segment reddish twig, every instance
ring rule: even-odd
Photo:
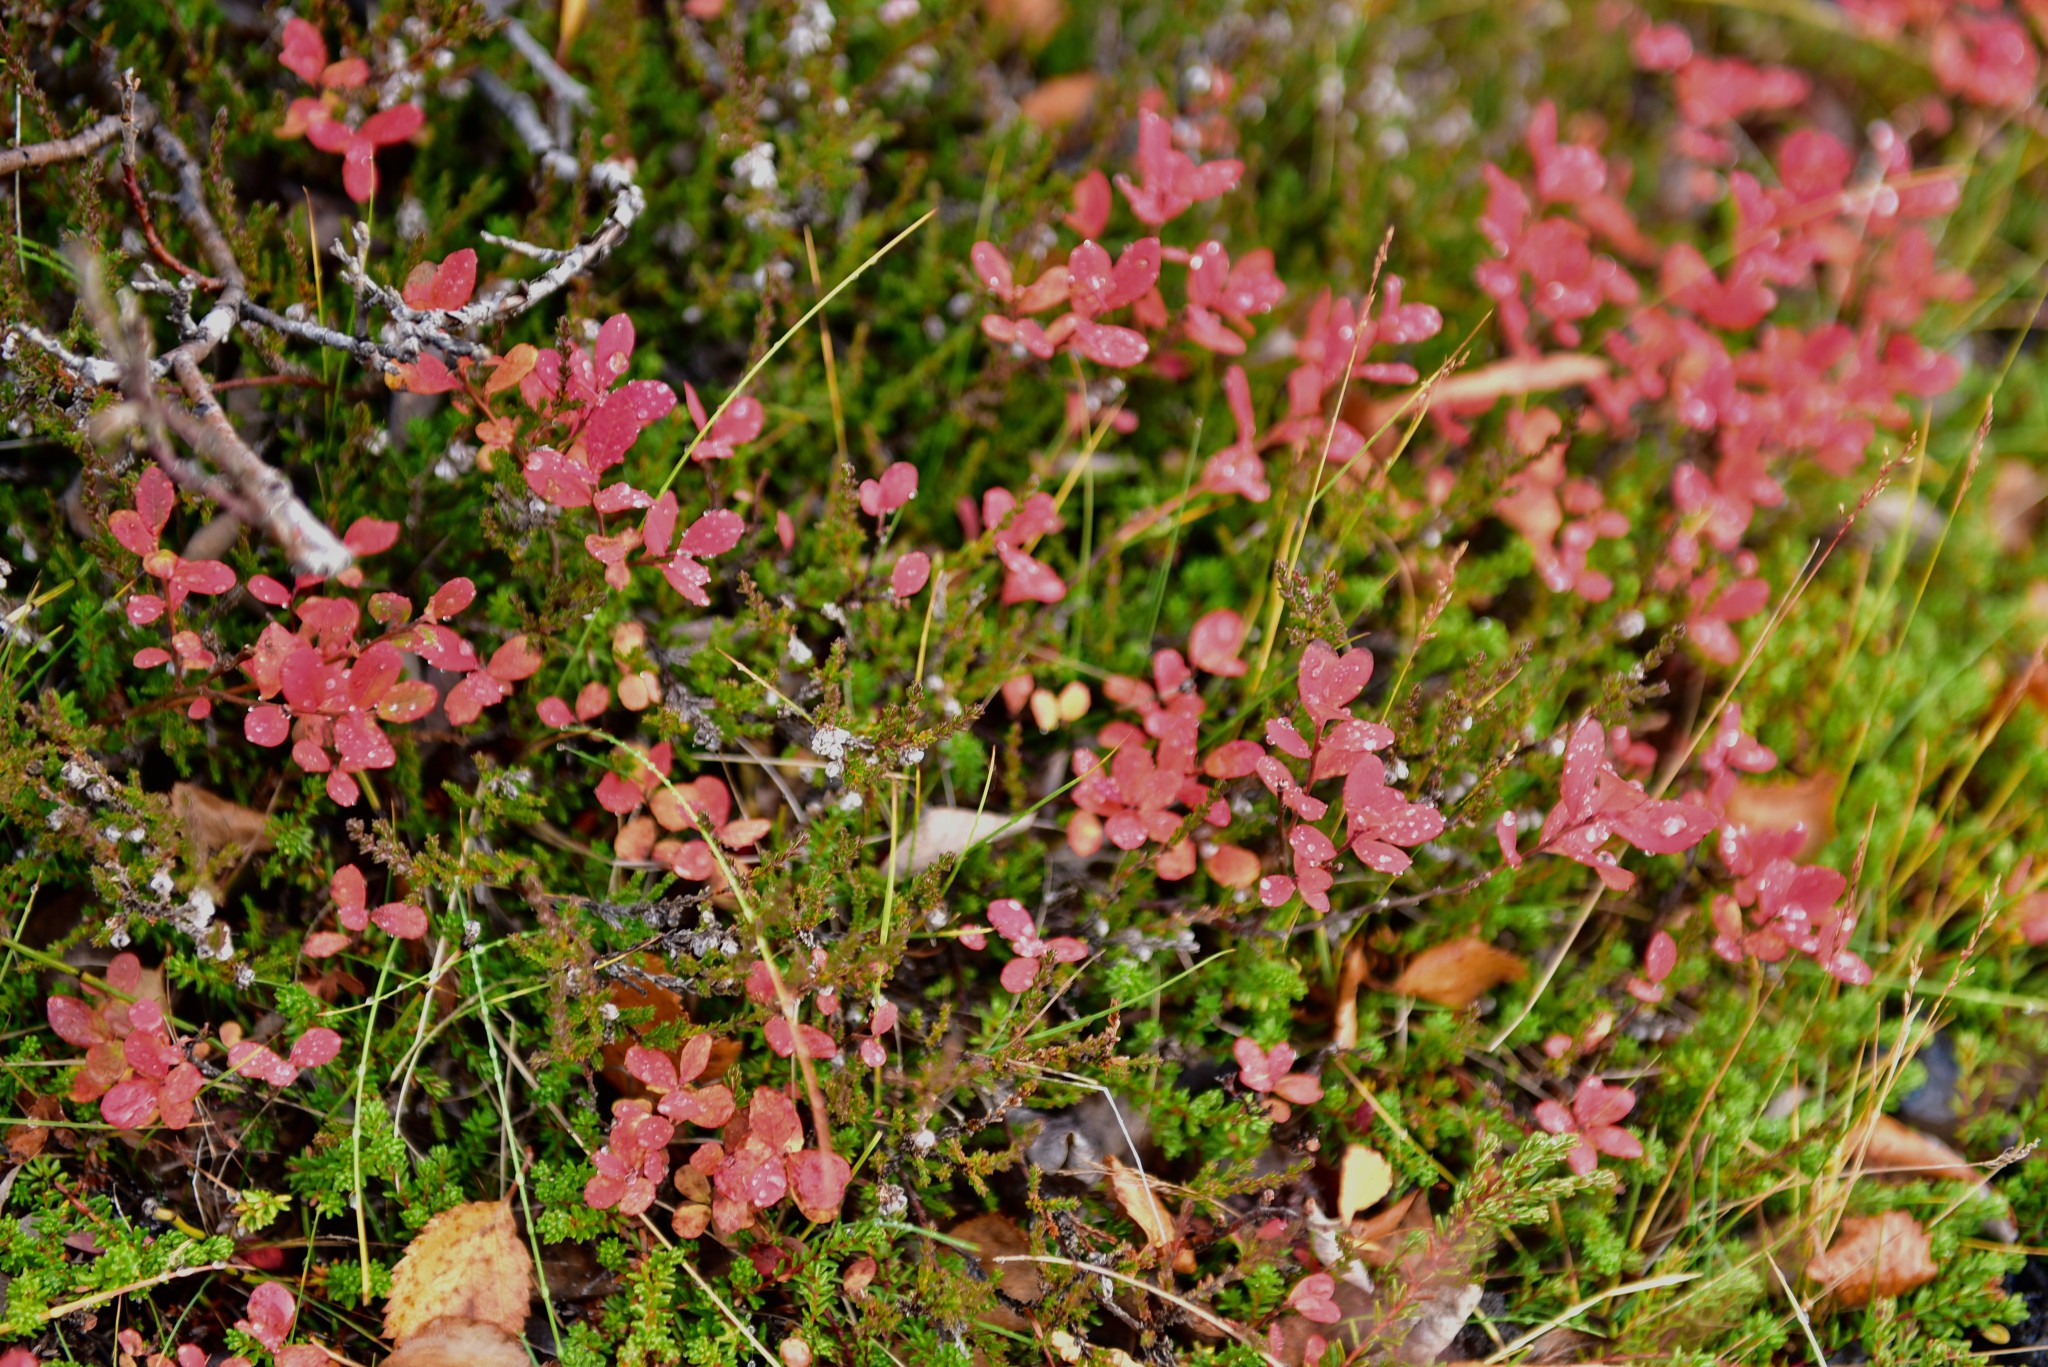
[[[157,233],[145,194],[139,183],[133,161],[123,161],[123,184],[130,202],[137,212],[145,240],[156,257],[181,276],[194,281],[203,288],[217,290],[224,288],[226,281],[207,275],[187,265],[168,249]]]

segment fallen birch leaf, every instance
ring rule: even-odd
[[[385,1317],[385,1334],[401,1347],[435,1321],[451,1318],[494,1327],[515,1339],[523,1331],[533,1287],[529,1256],[514,1224],[509,1201],[465,1203],[438,1214],[413,1238],[393,1273]]]
[[[265,815],[191,784],[179,782],[170,789],[170,807],[193,842],[202,865],[232,846],[244,854],[261,853],[271,848]]]
[[[1520,958],[1474,937],[1466,936],[1426,949],[1412,959],[1393,984],[1393,991],[1457,1010],[1465,1008],[1489,990],[1505,982],[1521,980],[1527,968]]]
[[[1980,1186],[1986,1179],[1984,1172],[1971,1165],[1965,1156],[1943,1141],[1908,1126],[1889,1115],[1880,1114],[1865,1133],[1862,1164],[1866,1172],[1875,1176],[1894,1175],[1906,1178],[1939,1178]]]
[[[934,805],[924,809],[914,830],[908,839],[899,841],[896,870],[899,875],[920,873],[941,858],[960,855],[976,844],[1017,835],[1028,828],[1028,821],[1016,821],[1010,814]]]
[[[1024,118],[1043,131],[1056,131],[1073,123],[1085,114],[1093,102],[1099,79],[1095,73],[1084,72],[1050,78],[1022,97],[1018,107]]]
[[[1415,1311],[1405,1320],[1406,1332],[1396,1356],[1402,1363],[1423,1364],[1436,1362],[1470,1318],[1482,1295],[1482,1287],[1477,1283],[1443,1282],[1429,1285],[1417,1297]]]
[[[517,1339],[496,1326],[462,1319],[435,1320],[384,1359],[383,1367],[530,1367],[528,1355]]]
[[[1162,1248],[1174,1242],[1177,1236],[1174,1219],[1160,1200],[1152,1183],[1141,1171],[1124,1163],[1114,1155],[1106,1155],[1103,1161],[1113,1191],[1120,1205],[1145,1234],[1148,1249]]]
[[[1912,1215],[1895,1209],[1874,1217],[1851,1217],[1844,1219],[1830,1247],[1807,1263],[1806,1276],[1832,1294],[1842,1307],[1863,1306],[1876,1297],[1895,1297],[1935,1279],[1939,1270],[1931,1260],[1929,1236]]]
[[[1483,409],[1501,398],[1576,387],[1606,376],[1610,365],[1601,357],[1576,353],[1557,353],[1530,357],[1511,358],[1455,373],[1434,383],[1364,405],[1365,419],[1360,429],[1368,438],[1389,422],[1404,426],[1422,410],[1440,407],[1456,410]]]
[[[1726,819],[1758,830],[1785,832],[1797,825],[1805,832],[1798,850],[1791,857],[1796,860],[1808,859],[1835,834],[1834,808],[1841,781],[1834,773],[1823,771],[1806,778],[1781,780],[1767,783],[1748,781],[1738,784],[1726,801]]]
[[[1346,950],[1340,970],[1334,1014],[1333,1047],[1340,1050],[1356,1048],[1358,1039],[1358,994],[1367,976],[1367,964],[1363,943],[1355,937]]]
[[[1031,1253],[1029,1239],[1014,1221],[998,1212],[975,1216],[950,1228],[949,1236],[974,1247],[982,1275],[1002,1296],[988,1309],[983,1318],[999,1327],[1023,1332],[1031,1322],[1012,1307],[1017,1304],[1032,1305],[1043,1298],[1045,1288],[1038,1264],[1030,1261],[997,1261]]]
[[[1352,1143],[1346,1147],[1341,1169],[1338,1211],[1340,1220],[1348,1224],[1358,1213],[1382,1200],[1391,1191],[1393,1175],[1390,1164],[1378,1151],[1363,1143]]]

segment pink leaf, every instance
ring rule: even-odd
[[[409,141],[424,124],[424,111],[416,104],[406,103],[372,114],[357,130],[358,138],[374,146],[386,146]]]
[[[318,931],[308,935],[301,952],[309,959],[323,959],[332,956],[347,948],[351,942],[351,937],[345,933],[334,931]]]
[[[328,63],[327,50],[323,37],[315,26],[303,19],[293,18],[285,25],[280,62],[311,85],[319,85],[321,76]]]
[[[1247,632],[1240,614],[1228,609],[1217,609],[1196,620],[1190,634],[1188,659],[1195,668],[1220,677],[1240,677],[1248,671],[1247,663],[1237,657]]]
[[[380,906],[370,914],[372,922],[396,939],[422,939],[427,932],[429,924],[425,911],[409,902],[392,902]]]
[[[707,512],[697,519],[683,537],[681,550],[693,557],[715,556],[730,550],[737,545],[745,530],[745,522],[735,513],[722,509]]]
[[[296,1317],[296,1304],[292,1293],[280,1282],[267,1282],[257,1287],[250,1295],[246,1320],[239,1321],[236,1327],[251,1335],[273,1352],[281,1346]]]
[[[323,1027],[315,1027],[308,1030],[295,1041],[290,1051],[289,1062],[294,1066],[302,1069],[323,1066],[338,1056],[342,1043],[341,1036],[334,1030]]]
[[[1077,318],[1073,336],[1074,348],[1083,356],[1100,364],[1118,368],[1127,368],[1141,363],[1149,353],[1149,346],[1142,334],[1134,330],[1114,325],[1098,324],[1084,318]]]
[[[890,581],[892,591],[897,599],[905,599],[918,593],[928,581],[931,567],[930,557],[925,552],[910,552],[897,560],[891,570]]]

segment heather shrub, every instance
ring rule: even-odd
[[[1863,1],[1828,8],[1064,6],[1041,2],[415,4],[11,8],[4,17],[13,251],[0,253],[0,569],[0,786],[8,1166],[0,1178],[0,1363],[927,1362],[1929,1361],[2041,1352],[2048,1189],[2036,1178],[2044,988],[2042,459],[2039,7]]]

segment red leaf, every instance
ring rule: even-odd
[[[366,119],[357,131],[357,137],[373,146],[386,146],[409,141],[424,124],[424,110],[416,104],[406,103],[379,112]]]
[[[422,939],[429,928],[427,914],[416,905],[406,902],[393,902],[382,905],[370,913],[371,919],[378,927],[397,939]]]
[[[293,17],[285,26],[280,63],[310,84],[319,86],[321,74],[328,63],[327,50],[323,37],[315,26],[303,19]]]
[[[751,1136],[772,1150],[792,1155],[802,1148],[802,1126],[793,1102],[781,1091],[767,1087],[757,1087],[750,1101],[749,1118]]]
[[[289,1062],[297,1068],[311,1068],[325,1065],[339,1055],[342,1042],[341,1036],[334,1030],[323,1027],[315,1027],[308,1030],[295,1041],[289,1055]]]
[[[666,557],[669,553],[678,519],[678,502],[676,494],[671,490],[664,492],[651,506],[643,523],[642,542],[648,553],[657,558]]]
[[[57,995],[46,1000],[46,1014],[52,1028],[66,1042],[81,1047],[90,1046],[104,1038],[97,1021],[97,1016],[85,1003],[74,997]]]
[[[1098,324],[1080,317],[1076,322],[1073,337],[1074,347],[1081,355],[1100,364],[1120,368],[1135,366],[1144,360],[1149,352],[1149,346],[1142,334],[1131,329],[1113,325]]]
[[[674,1061],[661,1052],[637,1045],[628,1048],[625,1062],[628,1073],[654,1091],[663,1093],[675,1091],[681,1084]]]
[[[115,1084],[102,1098],[100,1108],[103,1119],[118,1129],[137,1130],[151,1122],[158,1115],[158,1088],[156,1083],[135,1079]]]
[[[843,1157],[814,1150],[805,1150],[791,1157],[787,1164],[793,1198],[801,1213],[813,1222],[823,1222],[837,1217],[851,1175],[851,1167]]]
[[[910,552],[897,560],[891,570],[890,581],[892,591],[898,599],[908,598],[919,592],[928,581],[931,567],[930,557],[925,552]]]
[[[1361,648],[1347,651],[1340,655],[1320,640],[1315,640],[1306,649],[1298,670],[1298,691],[1304,707],[1318,723],[1326,723],[1350,716],[1348,706],[1363,690],[1373,673],[1373,659],[1369,650]]]
[[[1111,188],[1107,178],[1100,169],[1092,170],[1075,184],[1073,192],[1073,211],[1066,216],[1065,222],[1083,237],[1097,237],[1106,229],[1113,205]]]
[[[180,560],[171,581],[189,592],[207,595],[216,595],[232,589],[237,582],[237,577],[231,567],[221,562],[210,560],[194,561]]]
[[[334,744],[345,771],[356,771],[391,768],[396,762],[395,748],[377,724],[363,713],[351,711],[337,719],[334,728]]]
[[[336,870],[330,881],[330,895],[341,908],[361,908],[366,904],[367,886],[365,876],[356,865],[347,865]]]
[[[266,1046],[255,1042],[245,1040],[231,1047],[229,1051],[230,1070],[278,1086],[287,1086],[296,1080],[298,1070]]]
[[[720,555],[737,545],[745,530],[744,521],[735,513],[722,509],[707,512],[697,519],[682,538],[681,550],[694,558]]]
[[[400,529],[398,522],[363,517],[355,520],[343,535],[344,544],[358,557],[377,554],[390,549],[397,541]]]
[[[990,242],[978,240],[971,249],[970,258],[981,284],[998,298],[1007,303],[1015,294],[1013,269],[1006,256]]]
[[[462,308],[470,299],[476,282],[478,257],[473,249],[464,248],[452,253],[439,264],[423,262],[409,275],[403,293],[404,303],[416,310],[450,310]]]
[[[291,1293],[282,1283],[268,1282],[257,1287],[249,1297],[247,1319],[238,1322],[236,1327],[251,1335],[273,1352],[281,1346],[296,1317],[296,1303]]]
[[[474,600],[476,592],[473,582],[466,577],[458,577],[443,584],[430,598],[426,606],[425,615],[435,621],[443,621],[458,614]]]
[[[333,931],[319,931],[308,935],[301,952],[309,959],[322,959],[332,956],[347,948],[351,942],[351,937],[345,933]]]
[[[541,655],[530,646],[528,639],[523,633],[509,639],[493,653],[488,668],[489,675],[500,682],[509,683],[521,681],[538,672],[544,662]]]

